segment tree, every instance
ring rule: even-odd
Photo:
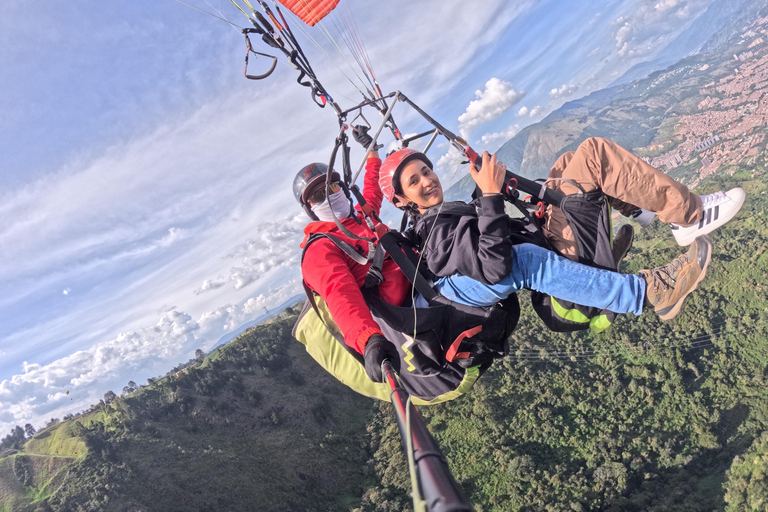
[[[34,427],[29,423],[27,423],[24,427],[24,429],[28,438],[29,438],[33,437],[36,433],[36,431]]]
[[[132,380],[128,382],[128,387],[132,389],[132,390],[136,390],[138,388],[137,384],[133,381]]]
[[[200,363],[204,360],[205,356],[205,352],[201,349],[197,349],[195,352],[195,359]]]
[[[110,390],[104,395],[104,400],[105,404],[110,404],[114,401],[117,396],[114,392]]]
[[[24,431],[21,427],[17,425],[14,429],[12,429],[10,434],[4,438],[0,444],[0,450],[7,449],[19,449],[23,445],[25,440]]]

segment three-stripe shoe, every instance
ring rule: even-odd
[[[698,236],[706,234],[723,225],[733,218],[745,202],[745,191],[738,187],[725,192],[721,191],[713,194],[701,196],[703,207],[703,213],[700,221],[690,226],[685,227],[675,224],[671,224],[672,232],[679,246],[689,246]]]
[[[646,287],[645,302],[647,306],[652,307],[662,320],[668,321],[675,317],[681,310],[687,297],[696,289],[706,274],[712,260],[712,243],[707,234],[696,238],[687,252],[666,265],[648,270],[642,270],[637,274],[646,281]]]

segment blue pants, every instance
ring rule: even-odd
[[[497,284],[488,285],[459,274],[440,278],[435,283],[437,290],[444,296],[458,303],[473,306],[488,306],[503,300],[511,294],[522,289],[538,291],[566,301],[619,313],[632,313],[639,316],[642,312],[646,285],[645,280],[636,275],[613,272],[592,267],[574,262],[551,251],[532,244],[514,245],[512,252],[512,272]]]

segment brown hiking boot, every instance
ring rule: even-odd
[[[645,279],[647,284],[646,291],[646,304],[652,306],[661,319],[666,321],[675,317],[680,311],[688,295],[696,289],[705,276],[711,262],[712,244],[709,236],[704,235],[696,238],[687,253],[677,258],[668,264],[663,266],[648,270],[642,270],[637,274]]]
[[[620,271],[621,263],[624,258],[631,248],[633,243],[634,233],[634,229],[628,224],[624,224],[619,229],[613,240],[612,250],[617,272]]]

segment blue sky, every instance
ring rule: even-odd
[[[47,419],[84,409],[110,389],[119,392],[129,380],[143,382],[190,358],[196,348],[207,349],[226,333],[300,292],[297,245],[306,219],[289,192],[293,175],[304,163],[327,160],[338,126],[331,109],[317,109],[283,60],[271,78],[256,83],[242,78],[244,43],[237,29],[172,0],[71,1],[45,4],[9,0],[0,4],[0,110],[0,411],[0,432],[28,422],[40,427]],[[467,135],[477,149],[494,150],[520,130],[566,102],[606,86],[635,64],[651,58],[701,13],[712,0],[494,1],[473,4],[448,0],[372,2],[341,0],[353,12],[383,90],[401,90],[449,128]],[[321,80],[344,108],[360,96],[324,55],[296,31]],[[248,22],[228,1],[189,1],[210,13],[218,9],[237,26]],[[446,180],[456,179],[457,166],[443,144],[430,154]],[[425,127],[400,106],[397,119],[403,132],[415,133]],[[307,29],[323,46],[332,52],[317,29]],[[363,153],[353,148],[354,164]]]

